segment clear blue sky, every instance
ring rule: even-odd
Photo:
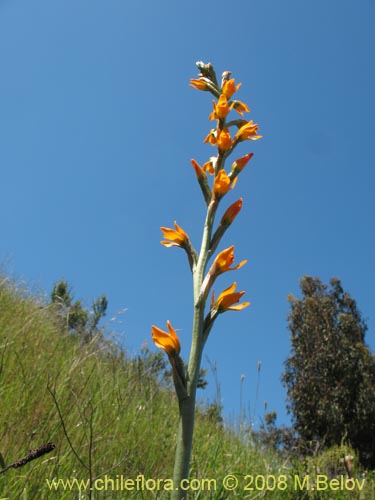
[[[180,331],[184,356],[188,355],[192,312],[191,279],[184,252],[160,246],[160,226],[170,226],[175,220],[187,230],[198,248],[205,208],[189,160],[193,157],[203,163],[214,150],[201,142],[210,128],[211,95],[188,88],[189,77],[196,77],[196,60],[211,61],[219,74],[228,68],[242,85],[237,97],[248,103],[265,139],[242,144],[239,153],[256,153],[224,205],[242,196],[245,206],[220,247],[235,244],[237,261],[248,258],[248,265],[234,273],[227,273],[214,287],[219,291],[235,279],[253,305],[244,311],[220,316],[204,351],[211,361],[216,361],[226,415],[238,415],[240,403],[240,376],[244,374],[244,405],[253,409],[256,389],[257,360],[263,361],[255,422],[263,413],[263,401],[279,413],[279,422],[288,422],[280,376],[290,348],[286,319],[288,311],[287,293],[299,294],[298,279],[306,273],[328,281],[331,276],[339,277],[369,322],[368,343],[375,350],[373,297],[374,289],[374,102],[375,0],[328,0],[249,0],[204,2],[100,0],[0,0],[0,101],[1,227],[0,258],[7,270],[36,287],[50,292],[54,282],[64,276],[73,287],[76,297],[88,301],[104,292],[109,298],[108,321],[119,309],[128,308],[115,328],[126,348],[137,354],[144,339],[150,341],[151,323],[163,327],[168,318]],[[213,395],[213,382],[205,395]]]

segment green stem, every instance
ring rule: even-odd
[[[179,488],[182,480],[189,478],[189,473],[193,434],[194,428],[196,389],[203,348],[202,342],[193,342],[188,369],[187,397],[179,402],[180,416],[179,423],[173,480],[175,488]],[[203,326],[203,308],[199,307],[195,313],[194,329],[199,335],[199,331]],[[181,489],[172,491],[171,500],[181,500],[187,498],[187,492]]]
[[[186,500],[188,492],[180,488],[183,480],[189,478],[189,473],[194,427],[195,406],[196,398],[196,390],[199,374],[204,343],[203,333],[205,301],[199,300],[202,284],[207,263],[212,230],[213,225],[218,203],[213,197],[208,207],[203,234],[201,249],[196,268],[193,273],[194,297],[194,311],[192,335],[192,342],[187,373],[187,397],[179,399],[180,416],[176,450],[173,480],[175,489],[171,495],[171,500]]]

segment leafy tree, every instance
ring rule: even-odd
[[[252,435],[255,445],[267,450],[271,450],[279,452],[283,456],[290,458],[294,457],[295,451],[297,448],[298,440],[293,428],[284,426],[278,427],[276,423],[277,417],[277,413],[273,411],[265,413],[264,420],[262,420],[258,430],[252,431]]]
[[[57,304],[65,308],[70,308],[72,303],[72,295],[68,285],[67,281],[62,278],[59,282],[55,283],[54,287],[51,294],[51,299],[52,303]]]
[[[338,445],[345,439],[358,450],[362,463],[369,467],[375,467],[375,360],[365,343],[366,324],[357,308],[355,300],[343,289],[339,280],[335,278],[330,279],[330,287],[323,284],[319,278],[304,276],[299,283],[303,295],[301,300],[289,295],[291,310],[288,318],[291,335],[292,352],[285,364],[285,370],[282,379],[287,389],[288,401],[288,411],[293,414],[295,428],[303,442],[308,446],[317,441],[327,446]]]
[[[86,309],[79,300],[73,302],[73,295],[66,280],[62,279],[55,284],[51,294],[51,298],[52,304],[54,304],[59,315],[65,318],[67,326],[70,330],[81,334],[85,340],[90,340],[94,334],[98,332],[98,324],[102,317],[105,316],[108,303],[106,296],[103,295],[93,301],[92,308],[92,312]]]

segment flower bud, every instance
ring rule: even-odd
[[[222,222],[226,225],[230,225],[233,221],[241,209],[242,207],[243,200],[244,199],[240,198],[229,207],[224,214],[222,218]]]

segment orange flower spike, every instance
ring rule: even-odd
[[[226,118],[226,117],[233,106],[233,104],[232,103],[229,107],[228,103],[227,98],[225,94],[221,94],[219,98],[217,105],[214,100],[213,103],[214,111],[210,114],[209,119],[212,120],[218,119],[222,119]]]
[[[261,138],[262,136],[256,134],[256,133],[258,129],[258,124],[256,124],[251,120],[245,124],[241,127],[240,127],[235,136],[236,139],[241,141],[246,139],[250,140],[256,140]]]
[[[237,304],[246,291],[236,292],[235,291],[237,285],[235,281],[231,286],[224,290],[218,297],[213,307],[218,310],[219,314],[228,310],[241,310],[249,306],[251,302],[244,302],[240,304]]]
[[[250,110],[248,106],[244,103],[240,101],[236,100],[232,103],[232,107],[242,116],[243,116],[244,112],[250,112]]]
[[[208,90],[208,88],[207,84],[204,80],[200,79],[190,79],[190,83],[189,86],[198,90],[202,90],[204,91]]]
[[[219,136],[217,140],[217,144],[220,151],[227,151],[232,145],[232,140],[228,128],[223,128],[220,132]]]
[[[169,241],[162,240],[160,243],[166,247],[170,247],[174,246],[183,247],[189,242],[189,238],[186,232],[179,226],[174,222],[175,229],[163,227],[160,228],[163,233],[164,238]]]
[[[236,160],[232,165],[232,171],[241,172],[245,167],[252,157],[253,157],[254,153],[249,153],[244,156]]]
[[[230,270],[235,270],[241,267],[246,264],[247,260],[241,261],[238,265],[234,267],[230,267],[234,261],[234,245],[220,252],[216,257],[212,266],[215,274],[217,275],[226,272]]]
[[[234,220],[242,208],[243,201],[242,197],[235,202],[231,205],[229,207],[225,212],[222,218],[222,222],[227,225],[230,225]]]
[[[223,94],[228,98],[226,99],[230,99],[235,92],[241,87],[242,83],[239,83],[236,87],[235,83],[235,79],[225,80],[222,86],[222,90]]]
[[[224,169],[220,169],[214,180],[214,185],[213,189],[215,194],[222,196],[228,192],[231,188],[230,183],[231,185],[231,181],[229,177],[226,173]]]
[[[152,325],[152,337],[154,342],[157,347],[162,349],[166,352],[168,356],[175,356],[179,355],[181,346],[180,347],[180,342],[175,330],[172,326],[168,320],[167,325],[169,333],[162,330],[154,325]]]

